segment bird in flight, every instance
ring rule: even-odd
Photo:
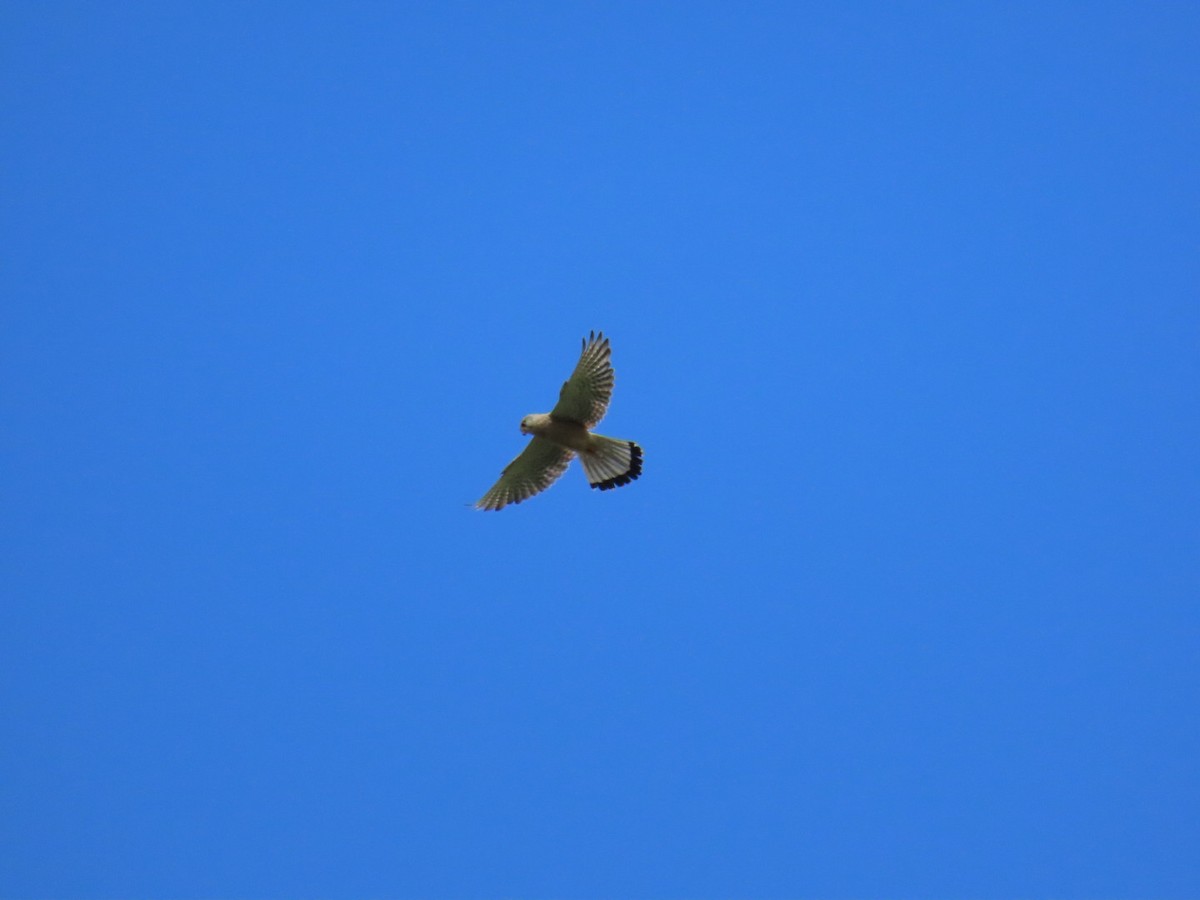
[[[582,353],[574,372],[563,385],[557,404],[549,413],[529,414],[520,421],[520,433],[534,435],[527,446],[503,471],[499,480],[475,505],[479,509],[498,510],[510,503],[519,503],[545,490],[565,471],[572,458],[578,454],[591,487],[606,490],[627,484],[639,477],[642,470],[642,449],[635,442],[603,436],[591,431],[602,419],[609,405],[615,380],[609,340],[601,333],[592,332],[584,341]]]

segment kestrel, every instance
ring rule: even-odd
[[[604,416],[610,401],[615,378],[611,363],[611,346],[602,333],[592,333],[584,340],[581,357],[573,373],[563,385],[557,404],[548,414],[529,414],[520,421],[520,433],[534,435],[528,445],[503,471],[499,481],[475,504],[478,509],[498,510],[510,503],[519,503],[548,488],[566,469],[572,458],[578,453],[590,485],[603,491],[627,484],[640,476],[642,468],[642,450],[636,443],[604,436],[590,432]]]

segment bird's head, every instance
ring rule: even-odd
[[[521,421],[520,426],[520,430],[523,435],[532,433],[530,427],[530,417],[526,416]]]

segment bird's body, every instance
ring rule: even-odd
[[[610,360],[611,352],[608,340],[601,334],[594,333],[584,340],[583,352],[574,372],[561,389],[559,401],[551,412],[527,415],[521,420],[520,431],[534,436],[523,452],[506,467],[499,480],[475,505],[482,509],[498,510],[510,503],[519,503],[550,486],[565,470],[571,459],[578,453],[591,486],[603,490],[618,487],[638,478],[642,467],[642,450],[633,442],[607,437],[590,431],[606,413],[615,379]]]
[[[584,426],[568,419],[556,419],[550,414],[531,414],[523,418],[521,425],[522,433],[540,436],[560,446],[579,452],[587,451],[590,445],[589,440],[591,434]]]

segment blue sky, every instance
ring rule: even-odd
[[[1193,898],[1200,893],[1200,347],[1200,9],[1193,4],[215,3],[6,3],[0,11],[0,413],[0,579],[0,897]],[[577,463],[547,494],[496,514],[469,509],[523,445],[520,416],[551,407],[589,329],[612,336],[618,388],[603,430],[645,447],[644,477],[614,492],[589,491]]]

